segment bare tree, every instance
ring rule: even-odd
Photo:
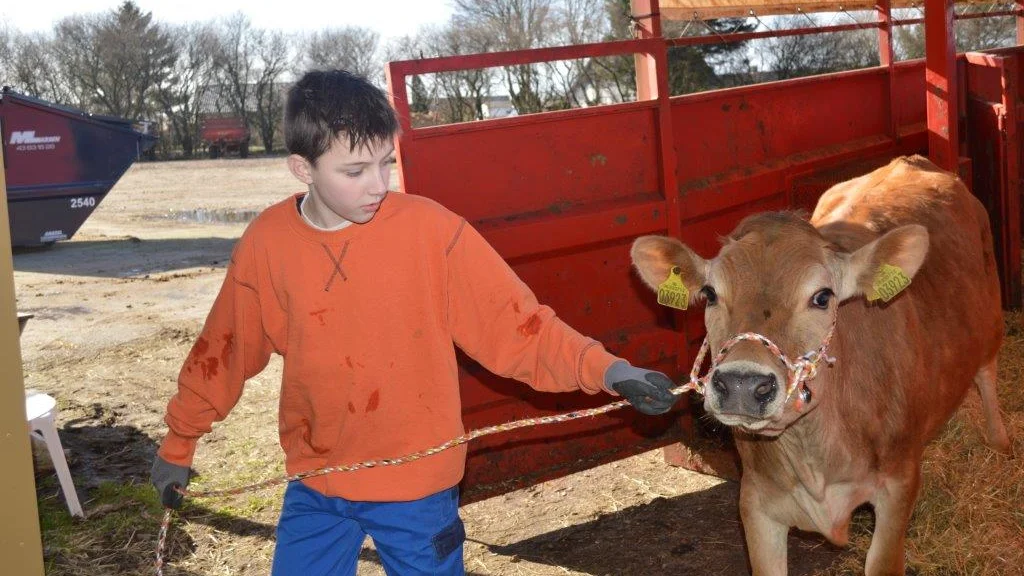
[[[612,102],[628,101],[635,98],[636,92],[634,56],[622,55],[548,63],[549,75],[561,92],[562,104],[566,107],[580,107]],[[629,0],[562,0],[554,7],[555,37],[557,44],[572,45],[626,39],[631,37]]]
[[[559,90],[562,107],[576,107],[600,104],[608,90],[603,70],[597,63],[598,58],[586,58],[559,62],[546,63],[549,75]],[[598,42],[610,34],[610,22],[604,10],[605,0],[563,0],[552,9],[552,16],[555,21],[555,40],[557,44],[574,45]],[[617,93],[617,99],[621,100],[621,93]]]
[[[484,103],[491,94],[491,89],[495,81],[494,70],[484,69],[472,69],[436,74],[434,78],[445,111],[444,119],[450,122],[484,119]],[[492,40],[485,30],[471,26],[458,27],[450,24],[434,33],[429,42],[435,51],[430,56],[459,55],[488,52],[493,50]]]
[[[198,145],[202,113],[202,104],[215,80],[214,57],[216,38],[212,27],[208,24],[193,23],[176,27],[170,31],[176,58],[171,72],[164,81],[157,85],[155,95],[160,109],[170,123],[174,142],[181,147],[185,157],[192,157]]]
[[[218,84],[212,89],[216,92],[211,96],[215,99],[224,98],[229,104],[229,109],[248,126],[255,127],[267,152],[273,152],[275,136],[283,114],[283,87],[280,81],[292,61],[290,42],[282,32],[254,28],[246,15],[237,13],[220,23],[217,32],[217,47],[214,60]]]
[[[7,25],[0,25],[0,85],[9,85],[14,74],[14,51],[15,33],[11,31]]]
[[[1012,16],[998,18],[983,18],[968,20],[960,20],[956,22],[956,38],[957,50],[961,52],[1011,46],[1016,45],[1016,31],[1015,20]],[[894,38],[897,56],[901,59],[925,58],[925,30],[922,24],[897,27]],[[964,11],[975,13],[996,9],[1003,10],[1013,8],[1012,4],[981,6],[969,5]],[[923,13],[917,9],[894,10],[894,15],[903,18],[920,18]]]
[[[100,25],[101,15],[95,14],[89,16],[75,15],[62,19],[55,24],[53,41],[49,45],[58,75],[65,85],[69,102],[87,109],[93,108],[97,95],[102,93],[105,76],[103,72],[104,60],[96,46],[95,31]],[[30,68],[26,73],[31,74]]]
[[[241,13],[237,13],[220,22],[216,31],[217,43],[214,55],[215,70],[218,81],[214,98],[226,100],[232,113],[241,119],[246,126],[252,126],[252,111],[253,87],[250,80],[254,75],[255,47],[253,41],[253,29],[250,19]]]
[[[266,152],[271,153],[274,147],[275,134],[283,118],[284,94],[285,88],[281,82],[282,75],[287,69],[289,58],[289,43],[284,34],[278,31],[257,30],[253,34],[253,43],[255,50],[255,62],[253,79],[253,92],[255,108],[255,118],[259,133]]]
[[[553,39],[554,22],[551,17],[555,0],[454,0],[455,14],[452,22],[456,29],[479,29],[491,39],[496,50],[520,50],[548,46]],[[522,113],[543,111],[550,100],[549,85],[541,68],[533,65],[504,66],[505,87],[516,109]]]
[[[416,126],[437,123],[450,123],[484,119],[484,105],[490,96],[496,75],[492,69],[473,69],[433,74],[422,77],[418,76],[411,81],[410,105],[419,115],[411,119]],[[487,52],[493,50],[491,40],[485,33],[475,28],[457,27],[453,22],[441,27],[424,28],[416,35],[402,38],[388,47],[385,54],[385,60],[407,60]]]
[[[439,86],[437,81],[425,82],[423,75],[416,75],[409,81],[410,85],[407,94],[409,101],[409,108],[412,115],[410,122],[415,127],[436,124],[433,111],[437,110],[439,102],[438,98]],[[429,49],[431,56],[437,55],[435,47],[430,45],[430,38],[439,33],[438,29],[423,27],[417,34],[404,36],[393,41],[383,48],[383,62],[389,62],[403,60],[411,60],[425,58]]]
[[[78,107],[86,106],[81,90],[72,85],[67,77],[62,74],[55,57],[52,40],[46,33],[34,33],[30,35],[22,34],[14,34],[11,44],[11,59],[9,63],[9,77],[3,82],[13,86],[18,91],[56,103]]]
[[[1015,17],[1001,17],[999,18],[982,18],[956,21],[956,36],[957,50],[963,52],[1013,46],[1017,44]],[[966,7],[965,12],[972,13],[979,13],[994,9],[1000,9],[1007,10],[1016,8],[1016,4],[1011,3],[1000,6],[981,6],[970,4]]]
[[[873,30],[866,29],[843,32],[777,37],[765,41],[759,45],[770,59],[765,63],[777,79],[785,79],[874,66],[878,65],[877,35]],[[800,17],[781,17],[774,19],[780,27],[786,29],[807,27],[812,24],[808,16]]]
[[[411,112],[423,114],[429,113],[431,97],[420,75],[414,75],[410,81],[409,100],[410,98],[409,107]]]
[[[621,56],[595,60],[594,64],[599,69],[599,73],[614,90],[624,100],[635,98],[636,90],[635,60],[632,55]],[[608,41],[628,39],[632,38],[632,27],[633,23],[630,19],[631,10],[629,0],[604,0],[604,10],[608,23],[607,32],[603,40]]]
[[[379,47],[380,35],[371,29],[355,26],[349,26],[340,28],[330,28],[311,33],[301,39],[299,48],[301,63],[304,70],[315,69],[343,69],[379,83],[383,80],[382,66]]]
[[[127,0],[114,11],[90,16],[74,16],[66,18],[57,24],[52,49],[60,72],[95,111],[130,118],[145,117],[150,111],[150,97],[155,87],[168,74],[174,58],[170,37],[160,24],[153,22],[152,13],[143,13],[135,3]]]

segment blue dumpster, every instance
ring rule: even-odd
[[[5,87],[0,92],[0,133],[3,143],[12,246],[39,246],[71,238],[133,162],[156,143],[155,137],[133,130],[131,120],[94,115],[27,96]]]

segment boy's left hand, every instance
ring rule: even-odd
[[[640,412],[649,415],[655,415],[662,414],[670,410],[678,398],[671,391],[675,386],[671,379],[659,372],[634,367],[624,360],[620,360],[611,365],[605,373],[605,387],[623,396]]]

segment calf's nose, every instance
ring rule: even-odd
[[[767,405],[777,397],[778,385],[775,375],[744,371],[734,371],[717,370],[712,377],[712,387],[718,398],[720,409],[723,413],[729,413],[756,416],[762,416]]]

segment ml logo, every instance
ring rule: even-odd
[[[36,131],[33,130],[29,131],[16,131],[12,132],[9,144],[11,145],[34,144],[55,144],[60,142],[61,138],[60,136],[36,136]]]

